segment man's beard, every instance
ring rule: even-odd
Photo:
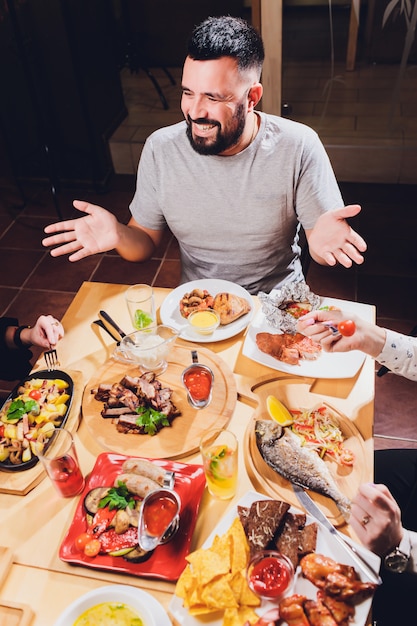
[[[192,120],[188,115],[186,133],[192,147],[196,152],[202,155],[218,155],[229,149],[237,144],[243,132],[245,124],[244,106],[241,103],[237,108],[235,114],[231,120],[228,127],[222,132],[221,128],[218,122],[205,119]],[[193,137],[191,128],[192,122],[204,125],[213,124],[217,126],[217,135],[214,139],[203,137]]]

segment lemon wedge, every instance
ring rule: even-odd
[[[283,427],[291,425],[295,421],[291,414],[285,406],[273,395],[269,395],[266,401],[267,409],[270,416],[273,419],[277,422]]]

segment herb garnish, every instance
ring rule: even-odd
[[[118,487],[112,487],[106,495],[99,500],[98,508],[102,508],[107,507],[111,510],[115,509],[124,509],[129,508],[133,509],[135,505],[135,499],[130,493],[127,488],[125,483],[121,481],[118,481]]]
[[[139,407],[135,409],[139,416],[136,421],[136,425],[144,428],[144,432],[152,436],[156,434],[160,428],[171,425],[169,421],[166,414],[159,412],[154,409],[145,407]]]
[[[10,403],[6,417],[7,421],[17,421],[21,419],[25,413],[29,413],[35,409],[38,409],[39,405],[37,401],[33,400],[29,400],[25,402],[19,398]]]

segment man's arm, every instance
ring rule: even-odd
[[[357,215],[362,208],[358,205],[349,205],[338,209],[326,212],[319,217],[313,229],[305,230],[311,256],[318,264],[334,266],[339,263],[345,267],[351,267],[353,262],[358,264],[362,264],[364,259],[361,253],[365,251],[367,247],[366,243],[362,237],[352,229],[346,219]]]
[[[45,233],[52,235],[43,239],[42,244],[47,247],[53,247],[50,254],[55,257],[69,254],[69,260],[73,262],[94,254],[100,253],[115,249],[126,260],[139,262],[148,259],[162,239],[162,232],[143,228],[132,218],[127,225],[120,223],[112,213],[101,207],[82,201],[75,200],[73,204],[75,208],[87,214],[79,218],[55,223],[45,226]]]

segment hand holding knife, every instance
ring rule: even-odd
[[[326,529],[339,543],[349,555],[356,565],[366,576],[370,581],[379,585],[383,582],[379,575],[358,551],[355,547],[350,544],[337,530],[329,521],[305,490],[304,488],[297,484],[292,483],[293,489],[299,501],[303,507],[311,516],[315,518],[322,528]]]

